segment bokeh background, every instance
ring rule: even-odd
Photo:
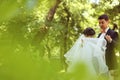
[[[98,16],[104,13],[108,14],[110,19],[110,25],[111,29],[113,26],[113,22],[117,24],[119,29],[120,23],[120,0],[0,0],[0,80],[73,80],[94,80],[95,78],[94,76],[90,75],[91,73],[87,71],[87,67],[84,66],[84,64],[79,65],[75,73],[71,74],[66,74],[66,70],[67,66],[65,63],[65,59],[63,55],[69,50],[81,33],[86,27],[90,27],[94,28],[96,32],[96,36],[95,37],[98,35],[99,31],[98,20]],[[119,54],[120,46],[118,41],[118,46],[116,46],[116,54],[119,65],[120,65],[120,52]],[[120,70],[118,70],[118,72],[115,76],[118,78],[116,79],[120,78],[119,74]],[[117,30],[118,34],[120,31],[118,28]]]

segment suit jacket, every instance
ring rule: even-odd
[[[107,47],[105,56],[106,60],[106,63],[109,69],[110,70],[118,68],[117,67],[117,60],[115,54],[115,49],[118,39],[118,33],[113,30],[109,29],[108,30],[106,34],[107,35],[108,35],[112,38],[112,42],[108,42],[106,39],[107,43],[106,47]],[[97,36],[100,37],[101,33]]]

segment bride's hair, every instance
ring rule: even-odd
[[[86,28],[83,32],[83,34],[87,36],[91,36],[95,35],[95,33],[94,29],[93,29],[90,27]]]

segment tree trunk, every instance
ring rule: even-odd
[[[35,36],[33,42],[36,44],[40,43],[44,38],[47,33],[49,29],[49,25],[52,21],[56,12],[57,8],[61,1],[60,0],[56,0],[56,1],[55,5],[50,8],[48,13],[46,17],[45,24],[46,25],[40,28],[40,29]]]
[[[32,45],[36,46],[35,49],[35,50],[40,48],[37,48],[41,46],[39,45],[42,41],[43,39],[44,41],[44,38],[46,35],[49,29],[49,25],[52,21],[54,17],[54,15],[56,12],[57,8],[61,1],[60,0],[56,0],[56,1],[55,5],[50,8],[46,17],[45,24],[44,26],[40,28],[40,29],[36,34],[32,42]],[[49,58],[51,56],[49,53]],[[45,54],[41,53],[39,54],[43,54],[43,55]]]
[[[61,0],[56,0],[56,1],[55,5],[51,8],[50,9],[47,16],[46,17],[46,21],[47,21],[51,22],[53,19],[58,6],[60,4]]]
[[[62,33],[63,34],[63,46],[61,48],[63,48],[62,50],[64,51],[60,54],[60,57],[61,57],[61,62],[62,62],[63,68],[66,70],[67,69],[67,64],[65,63],[65,58],[64,58],[64,55],[67,52],[68,44],[67,42],[68,41],[68,35],[69,35],[69,21],[71,20],[69,18],[70,18],[70,13],[67,7],[67,8],[65,3],[63,5],[64,6],[64,11],[67,13],[67,16],[66,16],[65,21],[64,21],[66,25],[65,26],[64,32]],[[64,46],[64,47],[63,47]]]

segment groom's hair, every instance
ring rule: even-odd
[[[91,27],[87,27],[89,28],[86,28],[83,32],[84,35],[91,36],[95,35],[95,33],[94,29],[91,28]]]
[[[104,14],[100,15],[98,18],[98,20],[103,19],[107,21],[109,20],[109,19],[108,15]]]

